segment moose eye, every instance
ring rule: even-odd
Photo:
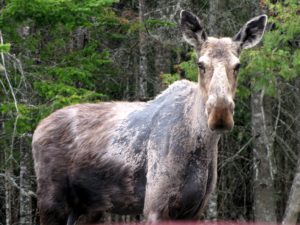
[[[198,62],[198,66],[202,74],[203,73],[205,72],[205,66],[203,62]]]
[[[239,63],[235,65],[234,70],[236,72],[238,72],[240,70],[241,64]]]

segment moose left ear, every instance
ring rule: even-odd
[[[253,47],[259,43],[263,36],[266,26],[267,20],[267,16],[265,15],[261,15],[259,16],[254,18],[248,21],[241,29],[233,38],[233,41],[239,42],[241,46],[242,49],[252,48]]]
[[[201,46],[203,42],[205,42],[207,38],[207,35],[201,23],[199,18],[192,13],[184,10],[182,10],[180,14],[180,25],[185,41],[194,47],[197,48]]]

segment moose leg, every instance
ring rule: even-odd
[[[176,208],[180,200],[180,196],[178,195],[180,186],[180,176],[175,175],[179,173],[177,168],[166,168],[166,163],[160,163],[160,165],[153,166],[148,170],[147,177],[147,182],[145,195],[144,206],[144,214],[147,221],[151,223],[162,220],[167,220],[171,219],[170,214],[170,209]]]
[[[68,211],[65,194],[63,190],[60,185],[56,185],[52,184],[44,185],[40,185],[38,188],[38,193],[37,191],[38,199],[38,206],[40,213],[40,219],[41,225],[65,225],[67,222],[68,215]]]
[[[87,212],[86,210],[82,211],[82,209],[73,209],[69,215],[67,225],[79,225],[94,224],[99,223],[103,216],[103,213],[98,211],[96,212],[88,212],[88,211],[93,209],[89,209]]]
[[[180,204],[180,197],[179,192],[178,185],[168,185],[168,181],[165,183],[158,182],[157,185],[152,184],[151,186],[149,183],[147,185],[144,206],[144,215],[147,221],[147,222],[154,223],[158,221],[165,220],[176,219],[176,215],[174,218],[172,215],[174,211],[177,211]]]
[[[206,192],[196,217],[199,218],[203,212],[209,200],[210,195],[214,190],[216,185],[217,177],[217,158],[215,157],[209,165],[208,170],[208,178],[207,183]]]
[[[147,222],[154,223],[161,220],[168,220],[169,218],[168,208],[169,208],[168,200],[169,196],[163,191],[164,187],[160,188],[160,186],[153,183],[148,178],[146,189],[144,205],[144,211],[143,213],[145,217]],[[167,190],[169,189],[164,189]]]
[[[68,225],[74,225],[77,221],[79,219],[80,215],[77,211],[73,209],[70,213],[68,217],[67,224]]]
[[[158,155],[159,150],[155,151],[153,150],[148,152],[148,162],[147,179],[143,212],[145,217],[148,222],[155,222],[160,220],[164,220],[175,219],[170,217],[170,210],[176,210],[180,204],[180,200],[181,196],[179,195],[182,182],[182,178],[185,172],[185,162],[182,163],[182,159],[186,157],[184,156],[178,157],[176,154],[177,151],[167,150],[169,149],[163,149],[163,152],[169,153],[161,157],[161,155]],[[153,147],[149,145],[149,148],[155,149],[156,143]],[[166,142],[168,141],[163,139],[162,142]]]
[[[101,220],[103,217],[103,212],[96,211],[98,212],[93,212],[89,213],[88,218],[88,224],[95,224],[101,222]]]
[[[41,225],[65,225],[67,221],[67,213],[66,215],[64,204],[61,202],[57,202],[51,201],[53,202],[39,202],[40,216]]]
[[[67,216],[65,212],[65,208],[61,206],[63,205],[62,204],[58,202],[53,202],[51,203],[41,203],[39,204],[40,212],[40,219],[41,225],[65,225],[67,221]]]

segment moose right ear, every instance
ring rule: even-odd
[[[233,37],[233,41],[239,43],[241,48],[244,49],[251,48],[258,44],[262,38],[266,27],[268,17],[265,15],[261,15],[252,19],[245,24],[237,34]]]
[[[190,12],[183,10],[182,10],[180,14],[180,22],[181,30],[183,34],[185,41],[191,45],[196,48],[201,46],[202,43],[207,39],[207,35],[198,17],[193,14]]]

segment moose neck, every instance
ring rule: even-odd
[[[216,146],[220,138],[221,134],[221,133],[213,131],[211,131],[208,127],[208,118],[206,113],[205,112],[205,106],[207,98],[206,93],[201,87],[199,83],[195,91],[195,96],[190,100],[190,104],[192,104],[192,108],[191,113],[193,114],[191,124],[194,135],[197,137],[197,141],[202,141],[205,146],[212,146],[212,147]]]

